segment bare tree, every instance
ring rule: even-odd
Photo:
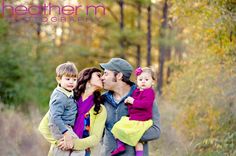
[[[148,19],[147,20],[147,31],[148,29],[147,36],[147,66],[150,66],[151,64],[151,23],[152,25],[151,16],[152,11],[151,8],[151,2],[147,8]]]
[[[137,7],[138,14],[137,19],[137,28],[140,32],[141,28],[141,15],[142,11],[141,4],[142,3],[138,2]],[[137,66],[138,68],[141,64],[141,46],[139,42],[136,46],[137,46],[137,55],[136,53]]]
[[[40,11],[40,13],[35,20],[36,26],[37,40],[36,56],[36,59],[39,60],[40,58],[40,49],[41,35],[40,37],[41,32],[42,20],[43,17],[42,16],[43,9],[41,6]],[[45,0],[38,0],[38,4],[43,5],[44,1]]]
[[[163,78],[164,67],[165,59],[165,52],[167,51],[166,47],[167,46],[163,44],[163,43],[159,45],[159,53],[160,51],[159,58],[159,70],[158,70],[157,89],[160,95],[162,94]],[[163,8],[163,18],[162,16],[163,21],[161,25],[160,34],[160,39],[164,39],[166,36],[167,25],[168,19],[167,15],[168,13],[168,5],[167,1],[169,0],[165,0]]]
[[[124,0],[119,0],[120,12],[120,31],[123,32],[124,26]],[[124,46],[125,48],[124,43],[122,39],[120,40],[121,54],[121,58],[125,58],[124,51]]]

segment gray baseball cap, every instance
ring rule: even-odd
[[[112,58],[109,62],[105,63],[101,63],[100,65],[103,70],[106,69],[112,71],[114,71],[121,72],[125,77],[129,79],[132,73],[133,69],[133,68],[126,60],[119,58]]]

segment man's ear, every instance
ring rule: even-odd
[[[61,81],[61,78],[60,77],[56,77],[56,80],[59,85]]]
[[[124,73],[119,72],[116,76],[117,79],[122,80],[123,74]]]

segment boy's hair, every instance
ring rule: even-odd
[[[148,67],[143,67],[142,70],[144,72],[150,73],[153,80],[157,80],[155,78],[155,75],[152,69]]]
[[[70,62],[66,62],[66,63],[61,64],[57,66],[56,71],[56,76],[60,78],[62,78],[63,75],[70,77],[78,77],[78,71],[74,63]]]

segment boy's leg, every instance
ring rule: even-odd
[[[85,151],[72,151],[70,155],[71,156],[85,156]]]
[[[70,153],[72,152],[68,151],[64,151],[55,146],[54,145],[52,152],[52,156],[70,156]]]
[[[136,156],[143,156],[143,144],[139,142],[135,147],[136,152]]]
[[[54,146],[52,150],[52,156],[84,156],[85,154],[85,152],[83,151],[64,151],[60,149],[56,146]],[[56,139],[59,139],[63,137],[63,136],[60,132],[57,126],[53,125],[50,125],[50,128],[51,132]],[[74,132],[71,126],[67,126],[68,131],[71,135],[73,138],[77,138],[77,136]]]
[[[77,151],[74,150],[73,152],[72,150],[70,156],[85,156],[85,150]],[[68,130],[73,138],[79,138],[73,130],[72,127],[68,127]]]
[[[51,150],[52,156],[68,156],[70,155],[70,151],[64,151],[60,149],[56,146],[53,146]],[[59,130],[59,129],[56,125],[52,124],[51,125],[50,123],[49,128],[54,138],[58,140],[62,138],[63,136]]]
[[[54,124],[49,124],[49,128],[51,133],[54,138],[58,140],[62,138],[63,138],[63,136],[60,131],[58,127]]]

